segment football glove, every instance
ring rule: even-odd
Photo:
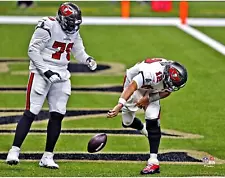
[[[87,62],[87,66],[88,66],[90,70],[95,70],[97,68],[97,64],[95,60],[91,57],[90,57],[85,61]]]
[[[47,71],[43,74],[48,78],[51,83],[59,82],[61,79],[60,75],[57,73],[50,70]]]

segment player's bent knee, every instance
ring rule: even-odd
[[[123,120],[122,123],[123,128],[127,128],[133,123],[128,123],[124,124]]]
[[[59,120],[63,120],[64,116],[65,115],[57,112],[50,112],[50,119]]]
[[[122,126],[125,128],[130,127],[132,124],[134,119],[133,118],[125,119],[123,118],[122,122]]]
[[[133,122],[134,118],[133,114],[129,112],[122,112],[122,126],[125,128],[129,127]]]
[[[34,104],[32,103],[30,108],[29,111],[34,114],[37,115],[38,115],[41,110],[42,106],[43,105]]]
[[[156,138],[160,138],[161,136],[161,132],[160,125],[158,117],[157,119],[147,120],[146,121],[146,129],[148,132],[149,137]]]

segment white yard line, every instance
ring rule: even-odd
[[[204,43],[220,53],[224,55],[225,55],[225,46],[219,42],[210,37],[194,28],[188,25],[184,25],[178,24],[177,27],[193,37]]]
[[[146,17],[128,18],[128,19],[117,17],[83,17],[83,24],[86,25],[174,25],[178,23],[179,23],[179,18],[157,18],[159,17],[151,18]],[[0,24],[37,24],[38,20],[39,20],[43,17],[41,16],[0,16]]]
[[[180,24],[180,19],[175,17],[133,17],[129,18],[111,17],[89,17],[85,16],[87,17],[83,17],[83,24],[86,25],[148,25],[165,26],[170,25],[168,26]],[[0,16],[0,24],[37,24],[38,20],[39,20],[43,17],[41,16]],[[189,24],[187,25],[200,26],[225,26],[225,19],[221,18],[188,18],[187,23]]]

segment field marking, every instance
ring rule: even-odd
[[[91,16],[93,17],[84,16],[83,19],[83,25],[133,25],[158,26],[168,26],[180,24],[180,18],[174,17],[132,17],[128,18],[114,17],[97,17]],[[37,24],[38,20],[42,19],[44,17],[42,16],[31,16],[33,17],[27,16],[0,16],[0,24],[25,24],[30,25]],[[225,26],[225,19],[219,18],[189,18],[187,19],[187,23],[188,25],[199,26],[216,26],[221,27]]]
[[[134,137],[143,137],[143,135],[141,134],[115,134],[107,133],[107,136],[112,137],[129,137],[127,138]],[[98,134],[96,133],[63,133],[59,134],[62,135],[69,136],[67,135],[74,136],[92,136]],[[171,139],[194,139],[196,138],[188,137],[189,136],[183,137],[176,137],[172,136],[162,135],[162,138]],[[32,132],[29,132],[29,135],[33,135],[38,136],[42,135],[42,136],[44,135],[45,137],[46,133],[47,132],[39,133],[41,132],[36,133]],[[0,133],[0,136],[4,135],[6,136],[15,135],[15,132],[10,132],[12,133]],[[103,132],[98,132],[101,133]]]
[[[77,86],[72,88],[91,88],[102,87],[100,88],[109,87],[120,87],[121,85],[121,83],[117,83],[117,84],[115,83],[111,83],[113,84],[105,84],[89,85],[75,85]],[[0,85],[0,88],[25,88],[28,86],[26,85]],[[122,77],[121,80],[122,82]],[[89,77],[88,75],[87,77]],[[91,75],[90,77],[92,77]]]
[[[179,18],[152,18],[138,17],[136,18],[134,17],[126,19],[118,17],[84,17],[82,18],[83,22],[82,25],[163,25],[173,25],[180,22]],[[42,19],[44,17],[40,16],[32,16],[34,17],[26,16],[0,16],[0,24],[26,24],[30,25],[37,24],[38,20]]]
[[[107,62],[102,61],[98,62],[98,66],[103,65],[111,67],[109,69],[99,70],[96,71],[92,73],[93,72],[71,72],[71,75],[78,76],[99,76],[104,74],[106,76],[111,76],[115,74],[119,76],[120,75],[125,75],[125,72],[126,68],[124,64],[117,62]],[[27,64],[27,70],[21,70],[11,71],[11,74],[14,75],[28,75],[29,73],[28,67],[30,61],[28,60],[17,59],[19,60],[17,61],[16,62],[14,58],[13,61],[7,60],[9,59],[0,58],[0,73],[4,73],[9,71],[8,64],[17,64],[15,63],[23,64]],[[77,64],[75,60],[70,63],[71,64]]]
[[[97,114],[93,115],[86,115],[71,117],[65,117],[67,121],[70,120],[75,120],[88,119],[101,117],[105,117],[106,119],[106,114]],[[17,124],[18,123],[12,123],[10,124],[4,124],[0,125],[0,128],[8,128],[6,129],[15,128]],[[48,119],[44,120],[34,121],[32,124],[32,126],[34,126],[38,124],[46,124],[48,123]],[[79,110],[81,109],[77,108],[75,109]],[[98,109],[103,109],[101,108],[100,108]],[[92,107],[91,109],[93,109]],[[36,129],[38,129],[37,127]]]
[[[196,29],[188,25],[179,25],[181,24],[177,25],[178,28],[183,31],[190,35],[196,39],[202,42],[215,50],[224,55],[225,55],[225,46],[221,43],[212,38]]]
[[[139,162],[147,161],[149,154],[145,152],[108,152],[110,151],[105,152],[89,153],[86,151],[56,151],[55,154],[57,158],[55,158],[58,162],[59,160],[64,162],[69,161],[91,161],[96,162],[94,161],[105,162],[113,161],[120,162],[130,162],[130,161],[138,163]],[[159,159],[161,159],[160,163],[167,164],[203,164],[202,159],[205,157],[209,157],[214,156],[206,152],[202,151],[184,150],[169,149],[159,150]],[[20,153],[26,156],[30,155],[32,157],[28,157],[25,160],[29,159],[30,161],[36,159],[42,155],[43,151],[27,151]],[[216,157],[214,157],[214,158],[216,165],[225,163],[225,160],[220,159]],[[0,159],[3,159],[5,154],[7,154],[6,152],[2,151],[0,153]],[[180,154],[181,154],[183,155],[181,160],[177,160],[178,158],[176,157]],[[170,159],[166,158],[170,155]],[[176,155],[175,157],[173,156]],[[23,159],[24,161],[24,156]],[[185,159],[186,161],[183,160]]]
[[[9,69],[7,63],[0,63],[0,73],[5,73],[9,71]]]
[[[168,129],[162,129],[162,132],[173,135],[177,135],[180,137],[168,136],[163,136],[167,138],[182,139],[199,139],[204,138],[204,136],[197,134],[187,133],[180,131]],[[73,120],[88,119],[96,118],[101,117],[105,117],[107,120],[105,112],[101,114],[95,114],[85,115],[65,117],[65,122],[68,122]],[[8,130],[14,128],[16,124],[17,123],[13,123],[11,124],[4,124],[0,125],[0,128],[4,130]],[[33,126],[37,125],[41,123],[43,124],[47,124],[48,120],[49,119],[45,119],[45,120],[36,121],[32,124]],[[62,128],[65,130],[80,130],[84,129],[92,130],[89,128]],[[116,130],[120,129],[121,131],[121,127],[117,128],[113,128],[115,129],[109,128],[97,128],[100,130]],[[68,133],[63,133],[61,134],[68,135],[75,135],[75,133],[72,134]],[[36,128],[32,130],[43,130],[43,128]],[[13,112],[9,112],[6,114],[10,115],[10,113],[14,115],[15,113]],[[124,136],[124,134],[117,134],[117,136]],[[14,134],[12,133],[0,133],[3,134]],[[87,133],[80,134],[82,133],[78,133],[81,135],[85,135]],[[138,113],[142,113],[144,111],[138,111]],[[131,129],[124,129],[125,131],[128,130],[133,130]],[[122,117],[120,112],[118,116]],[[36,134],[37,136],[37,133],[30,133],[34,135]],[[0,112],[0,114],[4,115],[5,114]],[[139,135],[131,135],[133,136],[139,136]],[[109,133],[108,135],[114,135]],[[16,113],[21,113],[22,112],[18,112]],[[39,133],[42,134],[46,134],[44,133]],[[94,108],[90,109],[93,110],[93,109]],[[129,134],[130,137],[131,134]],[[81,109],[76,109],[79,110]],[[94,110],[96,110],[95,108]]]
[[[64,152],[60,153],[56,153],[54,156],[55,160],[104,160],[109,161],[107,160],[118,161],[147,161],[149,157],[149,153],[143,153],[139,154],[135,153],[136,154],[124,153],[105,153],[101,152],[91,153],[85,152],[87,153],[71,153]],[[187,152],[168,152],[164,153],[159,153],[157,158],[161,161],[170,162],[202,162],[201,159],[197,159],[191,156],[189,156]],[[36,160],[41,158],[42,154],[43,153],[21,153],[20,155],[20,159],[25,159]],[[7,153],[1,153],[0,155],[0,159],[5,159]]]
[[[108,92],[104,91],[71,91],[71,94],[79,94],[77,95],[82,94],[86,94],[84,95],[88,94],[87,95],[91,94],[106,95],[115,95],[117,96],[118,95],[119,97],[120,93],[118,92],[110,92],[106,91]],[[2,90],[1,93],[7,93],[16,94],[14,95],[19,94],[25,94],[26,92],[26,90],[22,91],[10,90]]]

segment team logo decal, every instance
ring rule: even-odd
[[[176,69],[172,67],[172,68],[169,69],[170,78],[174,81],[179,82],[181,79],[179,75],[179,73]]]
[[[63,16],[68,16],[72,14],[73,12],[73,11],[70,6],[64,5],[63,4],[60,8],[60,10]]]

